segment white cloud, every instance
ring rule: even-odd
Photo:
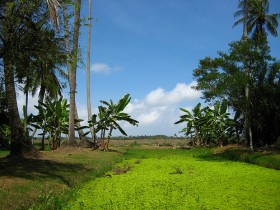
[[[91,71],[98,73],[102,73],[107,74],[111,72],[111,67],[106,64],[100,63],[94,63],[96,64],[92,64],[91,67]]]
[[[91,66],[90,70],[93,72],[97,73],[108,74],[114,71],[117,71],[121,69],[120,67],[112,67],[106,64],[102,63],[93,63],[95,64],[91,64]]]
[[[192,86],[196,85],[196,82],[191,82],[190,84],[180,83],[178,83],[174,89],[168,92],[161,88],[155,89],[157,90],[152,91],[146,96],[145,100],[147,104],[154,105],[169,105],[176,104],[182,101],[187,100],[196,100],[201,97],[201,93],[193,89]]]
[[[139,121],[139,127],[134,127],[127,124],[122,124],[125,128],[128,135],[154,135],[158,134],[171,135],[177,134],[185,125],[182,124],[176,125],[173,123],[179,120],[179,116],[183,114],[179,109],[180,107],[184,107],[189,110],[190,110],[197,104],[200,99],[201,93],[191,88],[193,86],[197,83],[193,82],[189,83],[191,84],[179,83],[170,91],[166,91],[162,88],[158,88],[148,93],[146,97],[142,100],[135,100],[128,105],[125,110],[128,113],[135,119]]]

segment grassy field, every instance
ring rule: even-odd
[[[78,148],[72,149],[66,148],[55,151],[43,151],[39,159],[10,159],[4,158],[9,152],[0,150],[0,209],[94,209],[216,209],[280,209],[280,171],[264,168],[269,167],[279,169],[280,163],[280,154],[273,152],[250,152],[244,148],[204,148],[188,150],[172,149],[172,145],[183,146],[185,142],[177,142],[165,140],[127,141],[125,145],[117,144],[122,142],[112,142],[111,149],[116,149],[109,152],[96,151]]]
[[[64,209],[280,209],[280,171],[241,162],[236,162],[218,158],[209,158],[212,152],[208,149],[184,150],[163,149],[161,150],[151,150],[131,149],[125,155],[125,160],[114,166],[113,170],[105,176],[91,181],[78,191],[76,198],[71,201]]]

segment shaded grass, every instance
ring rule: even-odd
[[[219,160],[208,158],[212,151],[208,149],[178,150],[169,149],[151,150],[131,149],[125,155],[126,159],[117,165],[133,164],[133,167],[127,173],[117,175],[111,174],[110,179],[103,177],[98,178],[89,182],[77,192],[77,197],[69,202],[67,209],[280,209],[280,171],[269,169],[250,164],[219,159]],[[174,173],[174,167],[180,169],[180,173]],[[92,195],[95,195],[93,200]]]
[[[272,169],[280,170],[280,155],[279,151],[275,151],[253,152],[251,151],[247,148],[234,147],[227,149],[228,148],[222,149],[218,148],[213,150],[213,152],[208,154],[209,155],[203,155],[199,157],[206,159],[204,160],[219,160],[223,161],[226,160],[244,162],[253,164],[269,168],[274,168]]]
[[[11,159],[5,158],[0,158],[0,209],[27,209],[33,205],[33,209],[61,209],[65,204],[65,202],[74,191],[73,190],[89,180],[101,175],[104,172],[111,169],[111,165],[121,160],[121,153],[117,152],[108,152],[94,151],[87,149],[82,149],[77,148],[73,149],[62,149],[55,151],[42,152],[40,159],[23,159],[15,158]]]

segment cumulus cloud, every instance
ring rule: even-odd
[[[91,64],[91,68],[90,68],[92,72],[106,74],[108,74],[114,71],[117,71],[121,69],[120,67],[112,67],[106,64],[102,63],[93,63],[95,64]]]
[[[162,88],[158,88],[148,93],[144,99],[140,100],[136,99],[127,106],[125,110],[128,113],[135,119],[139,121],[139,127],[133,127],[127,124],[123,124],[129,131],[127,132],[131,135],[154,135],[158,134],[173,135],[181,130],[185,125],[174,125],[174,122],[176,122],[182,114],[179,108],[184,107],[189,110],[193,108],[200,99],[201,93],[191,88],[193,86],[197,83],[194,82],[189,83],[191,84],[179,83],[171,90],[167,91]]]
[[[168,92],[161,88],[157,88],[157,89],[152,91],[146,96],[145,100],[147,104],[154,105],[173,105],[185,100],[196,100],[201,97],[201,93],[193,89],[192,86],[196,85],[196,82],[191,82],[190,84],[180,83],[178,83],[174,89]]]

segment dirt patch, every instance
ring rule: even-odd
[[[216,154],[221,153],[227,150],[234,149],[238,149],[236,148],[241,149],[248,149],[247,147],[240,145],[235,144],[231,144],[229,145],[223,146],[216,148],[213,152],[213,154]]]

